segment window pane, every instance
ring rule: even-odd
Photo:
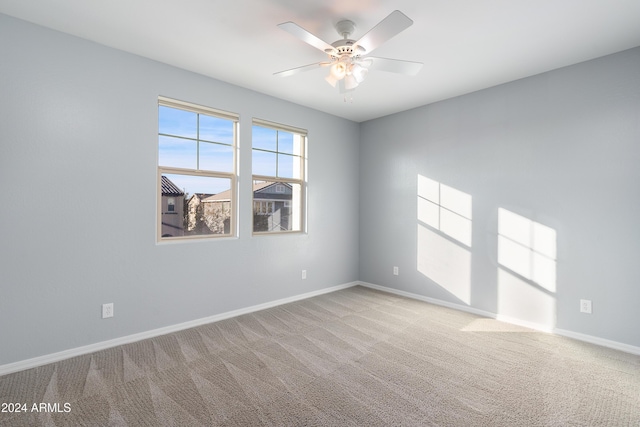
[[[200,114],[200,118],[199,121],[200,129],[199,139],[231,145],[233,144],[234,128],[234,122],[229,120]]]
[[[231,234],[231,179],[175,174],[163,174],[162,179],[161,193],[162,203],[162,229],[161,234],[163,238],[204,235],[223,234]],[[173,212],[168,210],[168,198],[173,198],[175,203]]]
[[[277,177],[301,179],[301,159],[300,157],[283,154],[278,154],[278,164]]]
[[[217,144],[201,142],[199,146],[199,169],[204,170],[224,172],[233,172],[233,147]]]
[[[302,200],[301,185],[274,181],[258,181],[254,180],[254,195],[253,232],[266,232],[301,231],[301,213]]]
[[[253,150],[252,159],[253,165],[252,163],[253,174],[257,175],[276,176],[276,154],[262,151]]]
[[[278,151],[282,153],[294,154],[294,135],[291,133],[282,131],[278,131]],[[298,154],[300,153],[295,153]]]
[[[192,138],[197,138],[197,113],[187,111],[163,106],[159,106],[159,133]]]
[[[161,166],[195,169],[197,166],[196,162],[197,156],[197,144],[195,141],[181,138],[163,136],[159,136],[159,155],[158,162],[160,167]]]
[[[273,129],[261,127],[262,126],[252,126],[252,144],[253,148],[256,148],[273,151],[277,151],[277,147],[276,143],[277,139],[277,131]]]

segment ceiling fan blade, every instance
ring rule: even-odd
[[[413,76],[419,72],[423,65],[423,63],[418,62],[408,61],[367,56],[365,59],[372,60],[372,65],[368,68],[384,71]]]
[[[314,47],[326,53],[330,53],[336,50],[332,45],[325,42],[293,22],[289,21],[278,25],[278,27],[288,32],[301,40]]]
[[[368,54],[385,42],[412,25],[413,21],[401,12],[399,10],[395,10],[374,27],[354,44],[354,51],[357,46],[363,47]]]
[[[276,75],[282,77],[286,77],[303,72],[322,67],[327,67],[325,66],[331,65],[331,62],[319,62],[295,68],[274,73]]]

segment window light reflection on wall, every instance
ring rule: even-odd
[[[472,246],[472,200],[471,195],[418,174],[418,220],[438,230],[468,247]]]

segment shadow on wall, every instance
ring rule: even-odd
[[[497,280],[497,318],[534,324],[540,328],[551,330],[556,324],[556,230],[499,207],[498,214],[497,258],[498,262]],[[417,271],[448,292],[463,304],[471,305],[472,209],[472,196],[461,191],[421,175],[417,175]]]

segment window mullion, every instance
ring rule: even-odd
[[[199,133],[200,125],[199,127],[200,117],[200,113],[196,114],[196,169],[200,171],[200,137]]]
[[[276,130],[276,177],[279,176],[279,153],[280,155],[279,146],[279,132],[280,131]]]

